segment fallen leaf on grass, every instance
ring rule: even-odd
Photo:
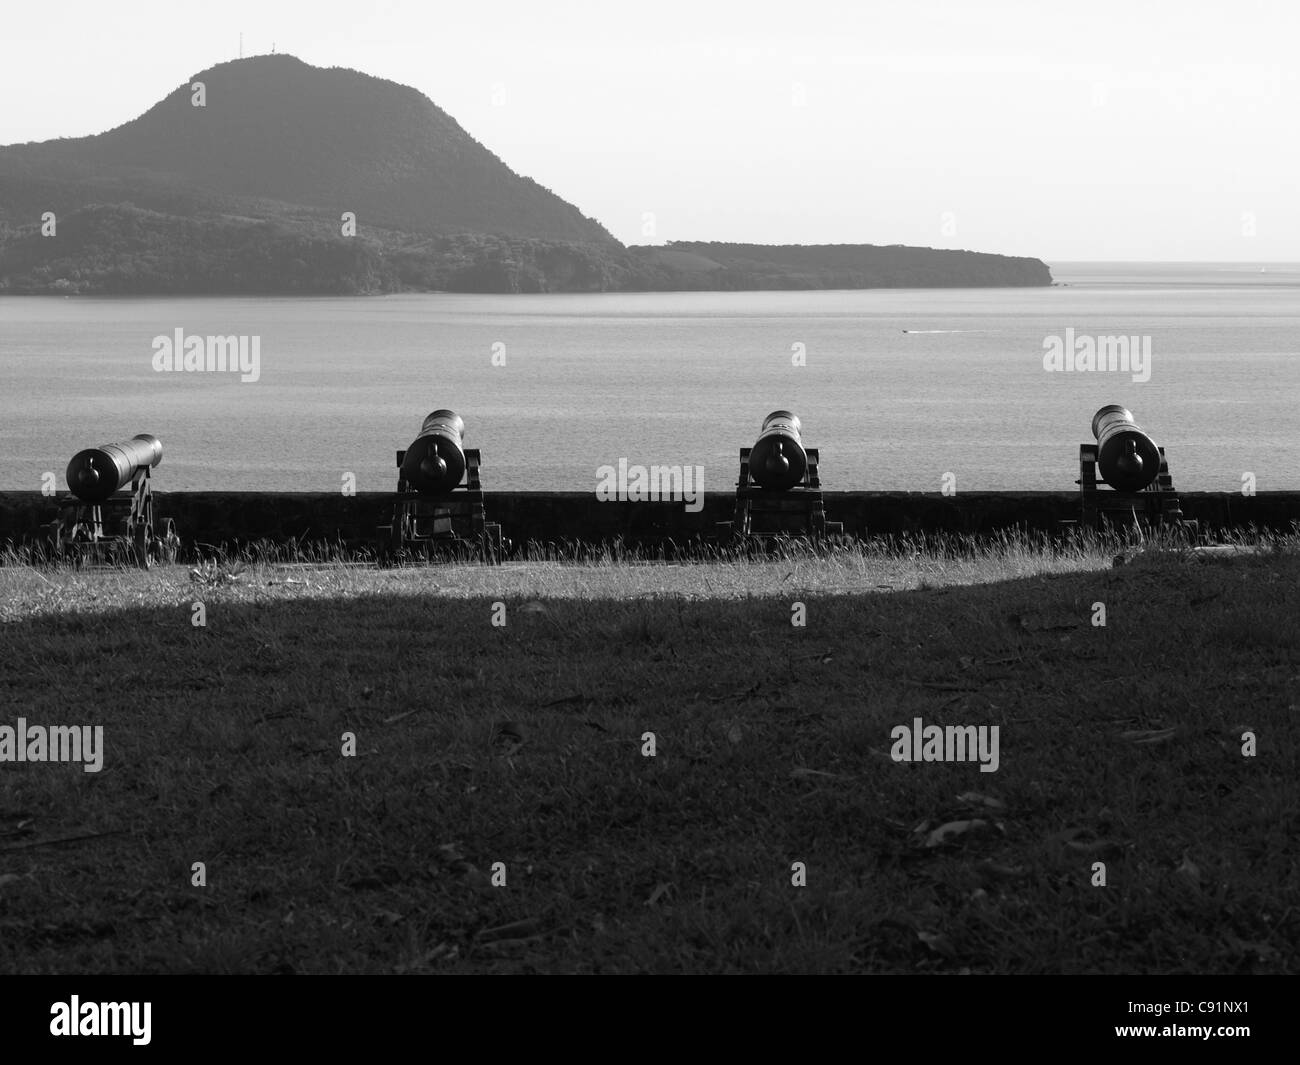
[[[988,822],[982,819],[973,819],[946,823],[934,829],[928,834],[925,844],[927,848],[943,845],[953,839],[971,833],[979,832],[988,828]]]
[[[520,722],[510,721],[500,721],[494,724],[491,740],[492,745],[501,753],[509,756],[517,752],[523,745],[525,741],[525,730]]]
[[[1278,952],[1267,943],[1243,941],[1229,932],[1225,937],[1228,945],[1237,953],[1253,957],[1260,961],[1265,961]]]
[[[956,957],[956,950],[947,936],[941,933],[932,933],[918,929],[917,938],[931,950],[945,957],[952,958]]]
[[[675,890],[673,885],[666,882],[658,884],[644,904],[653,908],[659,901],[662,898],[670,892]]]
[[[1187,883],[1193,886],[1199,886],[1201,879],[1201,873],[1199,867],[1184,854],[1182,862],[1175,871],[1175,875],[1181,878]]]
[[[448,843],[437,847],[437,857],[441,863],[452,871],[462,875],[469,875],[477,872],[477,868],[466,860],[455,843]]]
[[[1022,866],[1009,866],[986,859],[976,864],[976,871],[986,877],[993,880],[1016,880],[1028,875],[1028,869]]]

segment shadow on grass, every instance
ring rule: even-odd
[[[4,725],[103,725],[106,754],[98,774],[74,765],[0,763],[0,937],[5,972],[745,971],[750,972],[1296,972],[1300,922],[1294,840],[1297,824],[1298,558],[1290,556],[1124,566],[1111,571],[904,593],[803,598],[807,624],[796,627],[792,599],[506,602],[504,622],[491,601],[369,596],[262,603],[234,602],[219,587],[199,588],[207,624],[195,628],[193,604],[33,618],[3,625]],[[926,724],[998,726],[1001,765],[893,762],[890,731],[917,718]],[[1257,754],[1243,757],[1243,733],[1256,736]],[[966,822],[936,846],[935,828]],[[206,887],[193,886],[195,862],[205,863]]]

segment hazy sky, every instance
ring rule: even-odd
[[[349,67],[417,87],[515,170],[538,180],[630,244],[689,239],[808,243],[903,243],[1068,259],[1300,260],[1300,3],[1292,0],[1096,0],[1066,6],[1037,0],[856,2],[583,2],[568,0],[218,2],[72,0],[55,4],[7,4],[0,22],[0,144],[101,132],[137,116],[193,74],[238,55],[241,30],[245,56],[277,49],[316,65]]]

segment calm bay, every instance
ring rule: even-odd
[[[1258,490],[1300,490],[1300,268],[1294,265],[1051,264],[1060,285],[1048,288],[496,296],[439,294],[359,298],[3,298],[0,304],[0,489],[37,491],[47,470],[59,479],[74,450],[146,432],[160,436],[165,448],[157,489],[337,491],[351,473],[360,492],[395,488],[394,451],[409,444],[429,410],[448,406],[463,415],[469,445],[482,448],[485,489],[595,491],[598,467],[619,463],[704,466],[706,490],[725,491],[735,482],[737,449],[751,444],[766,413],[784,407],[800,414],[806,444],[820,448],[825,489],[939,491],[948,472],[962,490],[1072,490],[1092,413],[1105,403],[1123,403],[1168,452],[1175,485],[1185,491],[1240,491],[1244,474],[1253,472]],[[238,373],[156,372],[154,340],[186,334],[258,337],[258,380],[242,383]],[[1046,341],[1071,329],[1076,336],[1150,338],[1150,379],[1125,372],[1048,372],[1043,364]]]

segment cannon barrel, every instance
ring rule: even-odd
[[[425,418],[419,435],[406,451],[400,468],[402,480],[421,494],[437,494],[453,490],[459,485],[466,469],[463,441],[465,429],[463,421],[453,410],[440,409],[432,412]]]
[[[779,410],[771,413],[764,419],[759,437],[751,451],[749,459],[750,477],[760,486],[771,489],[788,489],[802,482],[807,469],[807,456],[801,441],[801,421],[790,411]]]
[[[140,434],[128,441],[103,445],[78,452],[69,463],[65,475],[69,490],[81,500],[88,503],[99,503],[109,499],[116,491],[130,484],[138,468],[158,466],[162,457],[162,445],[158,438],[149,434]]]
[[[1161,457],[1156,442],[1135,423],[1132,414],[1120,405],[1112,404],[1099,409],[1092,419],[1092,431],[1098,442],[1098,468],[1102,479],[1118,491],[1135,492],[1143,490],[1155,480],[1160,471]]]

